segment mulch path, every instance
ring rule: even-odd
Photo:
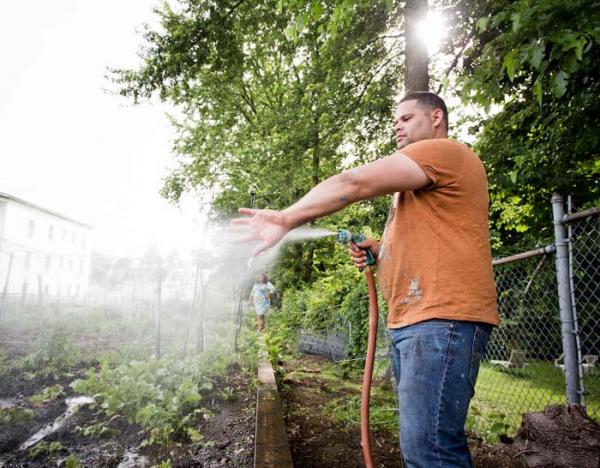
[[[360,441],[360,427],[356,424],[347,425],[338,423],[326,417],[323,409],[331,400],[333,396],[329,382],[319,376],[322,367],[327,361],[323,358],[312,356],[305,356],[291,360],[283,364],[284,374],[280,383],[281,394],[284,416],[291,451],[295,468],[317,468],[321,467],[360,468],[364,466]],[[515,452],[502,445],[492,446],[485,444],[475,436],[469,434],[469,442],[475,468],[522,468],[526,466],[514,456]],[[371,427],[371,442],[374,461],[377,467],[392,468],[403,466],[397,434]],[[335,397],[343,396],[344,389],[335,388]],[[355,397],[357,393],[347,390],[348,397]],[[301,373],[292,374],[292,371],[301,369]]]

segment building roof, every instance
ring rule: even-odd
[[[93,227],[89,225],[66,216],[62,214],[35,204],[31,202],[24,200],[6,193],[0,192],[0,200],[3,199],[13,201],[53,216],[89,229]]]

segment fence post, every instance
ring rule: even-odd
[[[1,320],[4,313],[6,301],[6,299],[8,292],[8,288],[13,260],[14,254],[10,253],[8,266],[7,275],[5,281],[3,290],[2,299],[0,303],[0,320]]]
[[[163,279],[162,274],[162,258],[158,258],[158,270],[156,290],[156,332],[155,353],[157,358],[161,358],[161,316],[162,312],[161,308],[162,296],[162,283]]]
[[[564,367],[568,402],[572,404],[580,404],[579,378],[576,340],[571,298],[569,271],[569,257],[567,232],[562,222],[564,214],[563,196],[555,192],[552,197],[553,212],[556,252],[555,256],[561,327],[561,332],[564,357]]]
[[[38,312],[40,319],[40,323],[44,328],[44,323],[45,319],[44,315],[43,292],[43,283],[42,276],[38,274],[37,278],[38,280],[38,299],[37,304]]]

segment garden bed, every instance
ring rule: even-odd
[[[23,355],[0,345],[0,466],[9,467],[86,466],[159,466],[164,467],[191,466],[214,467],[230,466],[249,467],[253,465],[254,445],[255,394],[251,374],[226,358],[220,363],[216,354],[206,360],[216,367],[213,372],[199,372],[209,364],[188,359],[169,360],[169,358],[108,365],[96,361],[80,362],[62,369],[57,366],[50,372],[28,369]],[[26,447],[28,439],[41,429],[59,421],[63,425],[32,446]],[[68,417],[63,417],[72,399],[81,395],[92,396]],[[164,405],[159,400],[164,395]]]

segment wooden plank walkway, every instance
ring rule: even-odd
[[[268,357],[264,337],[260,334],[259,339],[258,386],[257,391],[256,418],[255,445],[254,468],[261,468],[274,467],[281,468],[293,468],[293,464],[283,417],[280,398],[278,394],[274,371]]]

